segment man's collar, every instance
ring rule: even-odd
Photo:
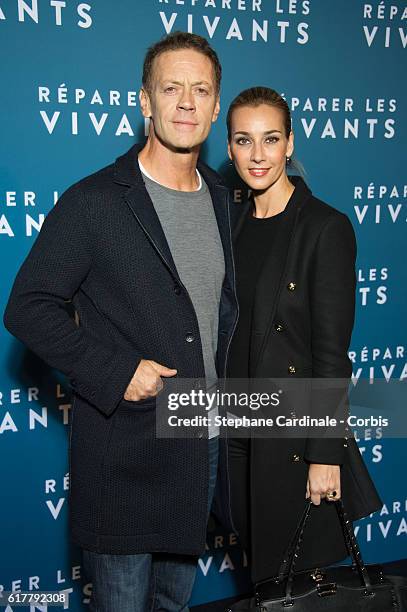
[[[114,164],[114,181],[127,186],[142,185],[143,181],[142,174],[138,162],[138,153],[144,148],[144,144],[140,143],[136,143],[126,152],[117,158]],[[225,187],[221,177],[212,169],[199,159],[198,160],[197,166],[205,181],[210,186],[219,185]]]

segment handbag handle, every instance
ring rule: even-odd
[[[275,582],[281,582],[286,574],[285,570],[288,564],[288,574],[284,605],[292,605],[292,594],[295,566],[298,557],[306,523],[310,513],[312,502],[309,498],[292,540],[287,548],[283,561],[280,567],[278,576]],[[355,537],[343,504],[343,500],[339,499],[334,502],[342,528],[346,545],[357,568],[362,581],[365,587],[365,592],[368,596],[373,593],[369,576],[361,555],[360,549]]]
[[[283,581],[287,573],[287,566],[290,564],[291,558],[301,532],[303,531],[305,522],[311,509],[311,503],[307,502],[305,505],[303,513],[297,525],[296,530],[284,554],[284,557],[278,571],[278,576],[274,579],[278,583]]]
[[[297,540],[301,531],[304,521],[306,521],[312,505],[308,502],[305,506],[303,514],[299,521],[297,525],[296,530],[284,554],[284,558],[279,568],[277,578],[274,579],[278,583],[283,581],[287,573],[287,567],[291,558],[292,554],[292,550],[295,548]],[[346,530],[343,529],[345,539],[345,543],[349,554],[352,558],[352,568],[355,569],[357,568],[357,564],[354,559],[352,552],[351,542]],[[338,505],[337,508],[338,511]]]
[[[373,592],[369,575],[362,557],[359,545],[357,541],[350,521],[344,507],[343,501],[340,498],[336,503],[336,507],[341,524],[343,529],[348,550],[353,550],[355,554],[351,554],[353,562],[352,565],[356,566],[359,572],[360,576],[364,583],[368,594]]]

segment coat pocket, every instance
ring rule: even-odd
[[[130,430],[134,430],[138,431],[141,437],[151,431],[155,424],[156,400],[155,396],[143,400],[133,401],[122,399],[119,403],[114,414],[114,427],[117,429]]]
[[[114,423],[101,470],[101,487],[98,530],[99,534],[121,537],[143,534],[157,534],[160,530],[160,511],[154,507],[155,500],[162,490],[164,486],[160,453],[160,449],[154,436],[144,420],[151,414],[144,412],[135,416],[138,427],[125,426],[125,420]],[[154,413],[152,417],[153,424],[155,420]]]

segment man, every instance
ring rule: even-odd
[[[234,286],[227,191],[216,174],[198,159],[199,151],[219,113],[220,65],[216,54],[204,38],[181,32],[170,35],[150,48],[145,58],[140,102],[143,115],[151,120],[146,145],[136,145],[107,167],[69,187],[45,219],[40,234],[17,275],[4,316],[5,327],[51,366],[67,374],[73,391],[70,449],[70,523],[73,541],[83,549],[85,571],[94,584],[90,608],[99,612],[161,610],[187,610],[199,555],[204,551],[206,527],[216,474],[217,445],[204,429],[196,439],[157,438],[155,431],[155,398],[167,376],[211,381],[224,375],[228,349],[237,314]],[[65,302],[72,299],[80,324],[74,321],[66,311]],[[220,469],[218,482],[223,489],[224,472]],[[225,448],[220,440],[221,456]]]

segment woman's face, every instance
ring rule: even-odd
[[[231,139],[228,145],[228,153],[230,158],[234,163],[237,171],[246,184],[253,190],[266,190],[274,184],[286,171],[286,157],[290,157],[294,149],[293,142],[293,132],[287,137],[285,131],[282,111],[267,104],[263,104],[257,107],[245,106],[239,107],[234,110],[231,120]]]

